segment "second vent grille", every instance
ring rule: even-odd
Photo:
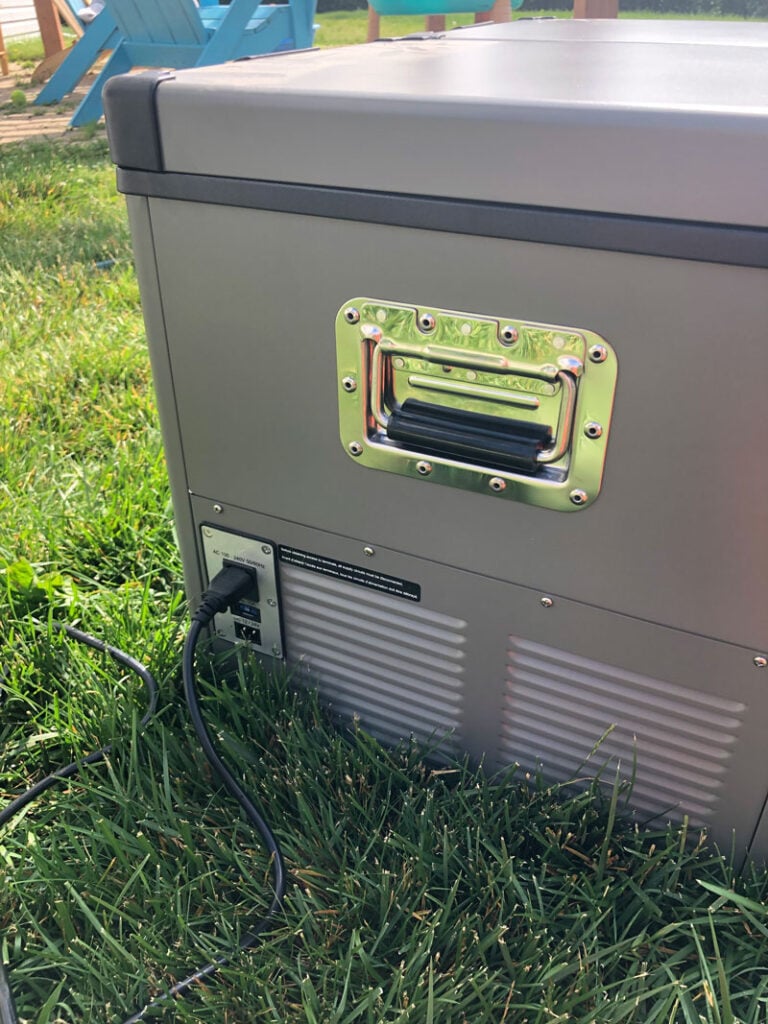
[[[592,770],[603,761],[620,762],[624,779],[633,775],[636,760],[637,771],[629,803],[637,810],[679,821],[686,814],[694,825],[707,824],[718,801],[745,709],[742,703],[661,681],[515,637],[510,637],[508,676],[503,713],[501,752],[507,763],[517,762],[532,771],[540,764],[545,777],[563,779],[578,770],[602,735],[612,728],[591,760]]]

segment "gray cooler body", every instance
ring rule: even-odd
[[[126,192],[188,589],[193,602],[226,557],[258,568],[259,592],[216,621],[219,636],[290,664],[344,716],[354,716],[388,742],[414,733],[444,754],[467,752],[493,771],[515,763],[557,780],[610,763],[635,780],[630,802],[640,822],[684,819],[762,857],[768,850],[768,667],[768,476],[763,449],[768,435],[768,25],[548,22],[519,23],[345,49],[294,53],[175,74],[117,78],[107,89],[108,126],[121,191]]]

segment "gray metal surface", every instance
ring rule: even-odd
[[[488,23],[464,27],[459,31],[446,33],[446,39],[455,40],[463,38],[511,41],[515,42],[523,40],[600,43],[614,45],[619,42],[662,44],[666,46],[716,46],[760,48],[768,46],[768,24],[752,21],[735,22],[718,20],[714,21],[658,19],[567,19],[542,17],[529,19],[524,18],[504,24]]]
[[[576,21],[519,22],[490,39],[468,31],[452,37],[327,50],[180,73],[157,90],[157,105],[166,171],[259,179],[737,224],[768,225],[768,68],[765,25],[749,25],[756,45],[746,45],[744,26],[721,26],[715,31],[676,22],[652,35],[641,23],[606,23],[595,40]]]
[[[188,486],[193,492],[358,538],[372,515],[380,544],[653,621],[762,650],[766,646],[768,547],[764,542],[768,479],[759,469],[759,452],[748,456],[745,442],[768,434],[764,386],[768,365],[764,331],[768,318],[768,290],[764,271],[423,232],[262,212],[151,200],[152,217]],[[620,369],[602,492],[595,504],[575,517],[360,469],[340,448],[333,323],[343,301],[375,288],[385,297],[503,316],[512,308],[531,321],[589,325],[615,348]],[[226,253],[226,260],[210,260],[211,251]]]

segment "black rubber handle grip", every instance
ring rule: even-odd
[[[392,413],[387,425],[387,436],[405,446],[416,451],[478,464],[490,468],[533,474],[539,470],[538,453],[552,444],[551,428],[546,425],[494,416],[429,404],[413,399],[408,399]]]

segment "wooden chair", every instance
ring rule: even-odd
[[[228,6],[221,6],[209,0],[198,5],[192,0],[106,0],[106,8],[90,25],[83,38],[75,47],[73,55],[103,18],[108,17],[107,26],[116,28],[112,54],[69,122],[73,127],[97,120],[103,113],[101,97],[104,84],[114,75],[127,72],[136,67],[180,68],[211,65],[238,58],[284,50],[305,48],[312,45],[316,0],[293,0],[277,5],[259,4],[259,0],[232,0]],[[89,52],[84,55],[81,67],[91,57]]]
[[[9,64],[2,31],[2,27],[0,24],[0,70],[3,76],[9,76]]]
[[[34,101],[34,105],[48,105],[59,102],[74,89],[100,56],[115,47],[119,41],[120,35],[116,24],[110,12],[105,9],[93,21],[86,25],[80,22],[81,28],[81,36],[70,50],[66,52],[64,58]],[[82,4],[69,3],[74,18]]]

